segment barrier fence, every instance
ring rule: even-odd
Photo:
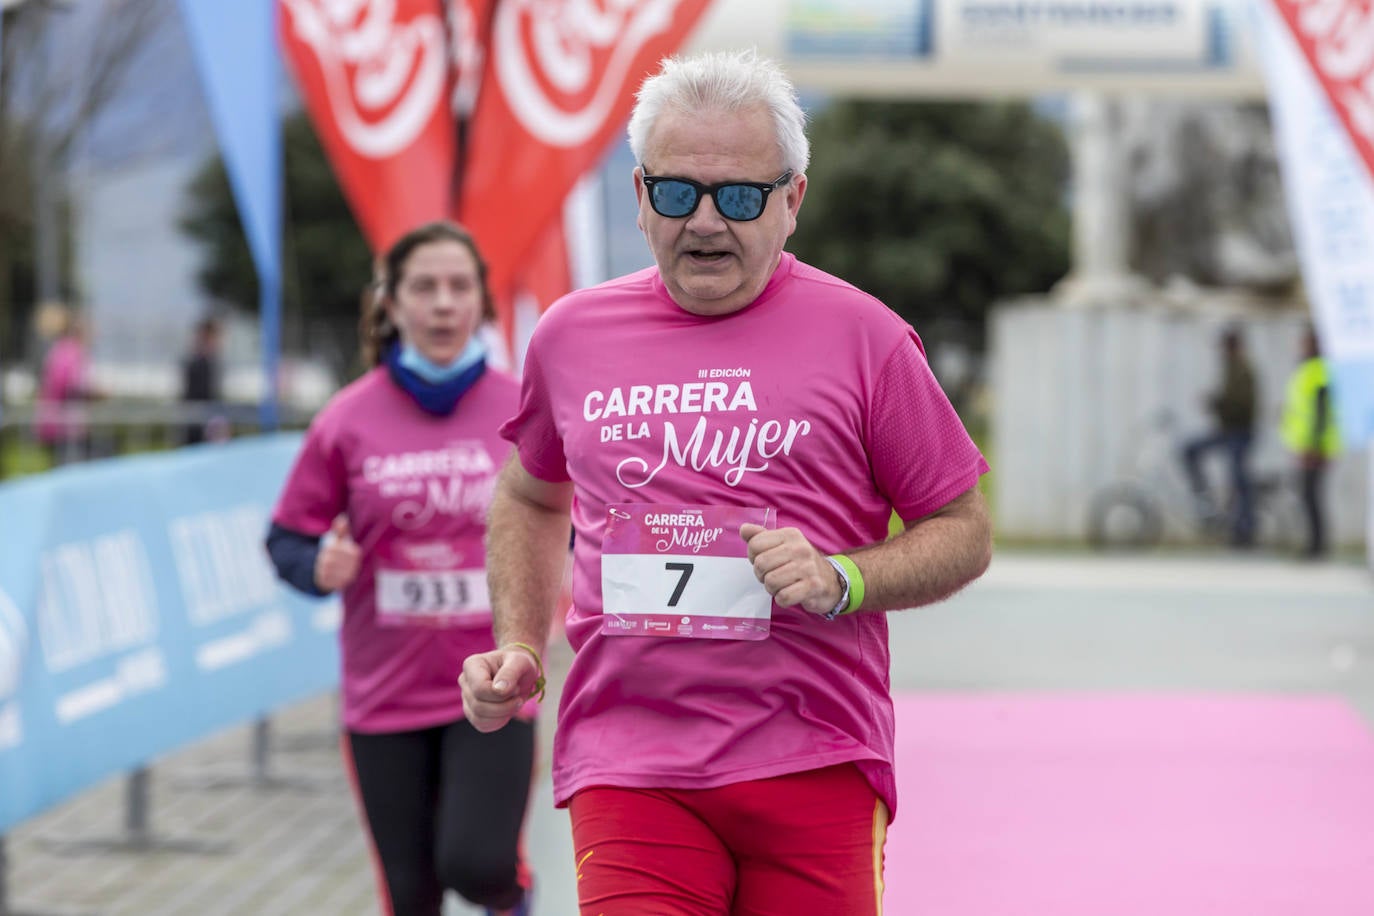
[[[335,688],[338,677],[337,631],[340,611],[336,600],[315,601],[299,595],[277,582],[262,545],[270,510],[300,443],[299,433],[284,433],[76,465],[0,484],[0,833],[109,776],[139,770],[153,759],[232,725],[265,718],[275,708]]]

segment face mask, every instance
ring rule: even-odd
[[[438,384],[454,378],[484,358],[486,351],[485,346],[474,333],[470,338],[465,348],[454,361],[446,366],[442,366],[433,362],[424,356],[412,345],[407,343],[402,346],[398,361],[401,366],[409,370],[428,382]]]

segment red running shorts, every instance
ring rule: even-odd
[[[570,801],[581,916],[880,916],[883,887],[883,851],[889,812],[854,764],[841,765],[703,790],[592,787],[577,792]]]

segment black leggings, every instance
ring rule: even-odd
[[[519,882],[519,839],[531,784],[534,749],[534,723],[513,721],[494,733],[482,734],[462,719],[452,724],[416,731],[381,734],[348,733],[358,789],[385,877],[394,916],[439,916],[444,888],[450,888],[472,903],[492,909],[508,909],[520,903],[525,893]]]

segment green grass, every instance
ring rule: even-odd
[[[0,437],[0,480],[14,479],[50,470],[52,465],[46,450],[26,436],[17,437],[11,436]],[[128,434],[121,434],[104,444],[106,449],[112,448],[114,455],[142,454],[168,450],[173,447],[160,442],[144,440],[136,443],[129,440]]]
[[[48,470],[50,466],[49,458],[44,450],[35,443],[16,441],[7,438],[0,441],[0,472],[5,480],[37,473]]]

